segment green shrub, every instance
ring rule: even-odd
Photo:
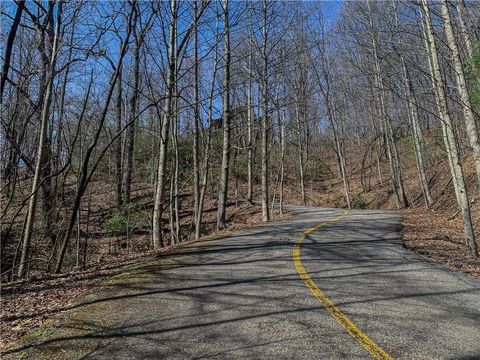
[[[151,226],[151,220],[150,213],[147,211],[133,211],[135,212],[131,212],[127,223],[129,227],[130,235],[135,230],[146,230],[146,231],[150,230]]]
[[[358,209],[365,209],[367,205],[365,199],[360,195],[356,195],[352,198],[351,205],[352,207]]]
[[[118,236],[122,234],[126,234],[128,222],[126,216],[121,213],[117,212],[113,214],[111,218],[106,221],[104,225],[104,230],[110,233],[115,236]]]

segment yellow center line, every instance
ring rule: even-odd
[[[376,359],[393,360],[393,357],[384,350],[370,338],[356,325],[322,292],[308,274],[302,264],[300,253],[300,247],[306,236],[331,222],[336,222],[347,215],[349,211],[344,211],[341,215],[326,221],[320,223],[306,230],[299,236],[294,245],[293,252],[293,260],[297,271],[302,279],[313,294],[322,304],[329,313],[342,327]]]

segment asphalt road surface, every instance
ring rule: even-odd
[[[148,266],[149,279],[129,286],[128,295],[113,297],[104,301],[109,306],[100,309],[109,312],[108,319],[98,315],[98,309],[91,309],[92,319],[81,317],[82,336],[65,336],[61,339],[47,341],[37,347],[35,357],[52,357],[53,349],[73,357],[92,359],[316,359],[480,359],[480,283],[439,265],[431,263],[402,247],[401,219],[397,214],[380,211],[353,210],[346,214],[342,210],[293,207],[296,215],[291,219],[238,232],[228,236],[188,246],[175,255],[165,255]],[[294,248],[299,252],[294,260]]]

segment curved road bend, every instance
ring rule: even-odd
[[[176,254],[163,256],[150,265],[151,280],[128,285],[129,295],[108,299],[105,308],[113,322],[106,322],[96,315],[81,319],[82,336],[67,336],[62,340],[51,339],[36,347],[35,358],[50,357],[60,349],[68,357],[83,357],[89,359],[204,359],[368,359],[375,358],[416,359],[480,359],[480,283],[439,265],[426,262],[423,258],[403,248],[401,237],[401,219],[397,214],[381,211],[354,210],[342,217],[343,210],[293,207],[297,215],[288,221],[274,223],[235,233],[226,237],[188,246]],[[306,230],[299,248],[299,263],[310,280],[302,280],[293,258],[295,243]],[[309,289],[305,281],[314,283],[318,291]],[[95,314],[88,305],[80,312]],[[335,219],[311,230],[316,225],[329,219]],[[348,331],[352,324],[360,333]],[[362,336],[371,341],[368,346]]]

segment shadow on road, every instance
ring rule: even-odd
[[[295,220],[242,231],[234,235],[186,247],[174,253],[161,255],[154,261],[119,277],[108,291],[69,308],[77,311],[68,320],[59,322],[56,330],[50,335],[4,353],[14,355],[32,348],[37,356],[48,356],[59,351],[96,358],[108,357],[121,352],[123,358],[167,357],[173,355],[180,358],[223,357],[234,355],[274,354],[289,345],[290,351],[314,351],[318,355],[328,356],[333,347],[337,358],[349,356],[362,349],[338,345],[339,333],[345,334],[338,324],[334,323],[299,278],[292,261],[292,245],[299,234],[331,211],[297,211]],[[410,336],[415,336],[417,341],[421,340],[421,332],[436,324],[440,326],[447,322],[453,327],[479,320],[478,306],[470,298],[480,295],[480,288],[458,280],[457,275],[432,265],[402,247],[400,218],[395,215],[371,211],[366,216],[360,212],[318,230],[307,237],[301,247],[303,265],[312,279],[338,307],[360,322],[363,328],[385,340],[393,352],[403,353],[408,348]],[[397,332],[406,333],[406,341],[389,343],[389,339],[398,337]],[[441,336],[430,329],[430,335]],[[412,323],[419,327],[412,332]]]

